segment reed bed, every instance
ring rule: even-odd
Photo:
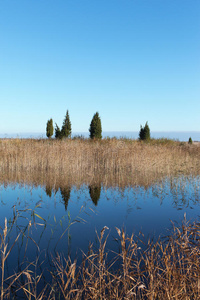
[[[1,299],[96,299],[146,299],[150,300],[159,299],[172,299],[179,300],[200,299],[200,222],[188,223],[185,218],[180,227],[173,225],[173,231],[167,237],[154,241],[148,241],[141,235],[128,237],[123,229],[116,228],[117,240],[120,250],[117,254],[113,249],[107,249],[108,230],[105,226],[96,236],[100,247],[96,248],[91,244],[87,253],[82,253],[83,259],[80,265],[59,253],[51,257],[51,269],[43,270],[39,253],[34,262],[26,261],[26,265],[21,263],[21,270],[8,276],[7,278],[5,269],[11,253],[15,250],[19,242],[27,240],[25,250],[30,243],[36,245],[30,234],[37,226],[32,220],[27,220],[26,231],[20,231],[10,244],[10,233],[15,227],[18,218],[15,214],[13,221],[8,224],[5,220],[4,228],[0,228],[0,242],[1,260],[0,265]],[[24,183],[34,185],[44,185],[47,190],[56,189],[67,186],[87,184],[96,186],[100,185],[125,187],[129,185],[138,185],[149,186],[167,176],[171,177],[177,175],[200,175],[200,146],[166,140],[152,140],[148,143],[125,139],[105,139],[101,141],[81,140],[61,140],[1,139],[0,144],[0,181],[5,185],[9,183]],[[48,282],[44,276],[48,272]],[[171,183],[171,188],[178,188]],[[25,252],[23,262],[25,262]]]
[[[185,143],[176,142],[168,140],[153,140],[147,143],[134,140],[122,139],[106,139],[99,141],[83,140],[79,139],[71,140],[54,140],[12,139],[2,139],[0,142],[0,165],[1,181],[5,178],[20,178],[28,180],[34,176],[39,177],[41,181],[48,178],[54,183],[59,177],[59,181],[68,181],[77,185],[85,183],[89,184],[98,182],[102,182],[105,186],[111,184],[115,184],[120,186],[127,185],[139,184],[141,180],[145,181],[147,185],[154,180],[166,176],[181,174],[187,175],[192,174],[196,175],[200,173],[200,147],[196,145],[189,145]]]
[[[5,219],[5,225],[0,235],[1,241],[0,247],[1,251],[1,300],[6,299],[78,299],[100,299],[104,300],[109,299],[117,300],[128,299],[174,299],[179,300],[200,299],[200,222],[188,223],[185,218],[181,226],[177,227],[173,224],[173,230],[170,235],[162,239],[156,241],[150,240],[146,244],[142,235],[138,237],[133,235],[129,238],[123,229],[116,228],[116,238],[121,250],[117,253],[112,251],[113,257],[112,261],[108,259],[109,251],[106,246],[107,239],[110,238],[108,229],[106,226],[97,234],[98,246],[96,250],[91,243],[87,254],[83,253],[83,257],[81,265],[77,265],[76,261],[71,261],[70,257],[65,258],[61,253],[51,257],[54,268],[48,271],[50,275],[49,283],[44,281],[42,271],[38,272],[37,267],[39,264],[39,256],[35,261],[28,264],[21,271],[6,278],[4,273],[5,263],[9,258],[9,254],[14,248],[19,235],[9,249],[7,239],[10,230]],[[29,227],[33,226],[29,220]]]

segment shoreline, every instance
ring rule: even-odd
[[[171,139],[177,141],[183,142],[187,142],[189,139],[189,137],[191,137],[193,141],[199,141],[200,143],[200,131],[151,131],[151,137],[154,139]],[[9,138],[30,139],[47,139],[45,132],[21,132],[17,133],[0,133],[0,139],[2,138],[6,138],[11,139]],[[139,136],[139,131],[103,131],[102,134],[103,138],[114,138],[114,137],[118,139],[123,138],[133,139],[137,140]],[[83,132],[79,131],[81,132],[72,132],[72,137],[82,136],[85,138],[89,138],[89,132]]]

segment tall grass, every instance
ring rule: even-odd
[[[54,182],[58,179],[68,181],[77,185],[85,183],[88,184],[101,182],[105,185],[114,184],[120,185],[139,184],[141,180],[146,182],[147,186],[149,181],[163,177],[178,174],[199,174],[200,170],[200,147],[193,145],[166,140],[153,140],[148,143],[125,139],[105,139],[101,141],[94,141],[78,139],[57,141],[58,140],[42,140],[6,139],[0,141],[0,180],[4,180],[4,178],[16,178],[27,181],[35,176],[40,177],[40,180],[48,178]]]
[[[105,226],[97,236],[99,245],[96,251],[91,243],[87,254],[83,253],[83,259],[81,265],[77,265],[76,261],[71,261],[70,257],[67,258],[58,253],[51,258],[54,268],[49,270],[50,279],[46,283],[42,281],[43,271],[38,272],[37,268],[39,260],[37,256],[35,262],[30,263],[23,269],[19,272],[12,275],[8,278],[4,277],[5,260],[9,258],[10,251],[14,251],[14,249],[17,238],[8,250],[7,246],[8,232],[7,221],[0,235],[1,241],[0,247],[1,251],[1,299],[68,299],[114,299],[118,300],[127,299],[174,299],[178,300],[187,299],[200,299],[200,223],[188,223],[185,218],[181,226],[177,227],[173,224],[173,230],[169,236],[155,241],[149,240],[147,245],[141,236],[138,237],[133,235],[128,237],[123,229],[116,228],[117,238],[121,250],[117,253],[107,249],[106,244],[108,238],[110,238],[109,233],[105,236],[105,232],[109,229]],[[108,257],[109,251],[113,252],[113,259],[109,261]]]

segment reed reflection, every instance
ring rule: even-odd
[[[3,174],[5,175],[1,181],[0,179],[0,185],[2,185],[3,189],[13,188],[17,185],[23,187],[26,185],[33,189],[42,186],[48,197],[56,199],[55,195],[61,193],[62,201],[67,211],[67,209],[72,187],[74,187],[78,190],[83,191],[83,186],[88,186],[89,194],[95,206],[97,206],[102,192],[104,197],[109,199],[111,192],[112,194],[112,201],[120,202],[124,197],[128,197],[132,206],[138,206],[138,201],[151,194],[153,198],[159,199],[161,207],[165,203],[170,201],[171,205],[178,210],[188,207],[192,207],[195,205],[199,205],[200,201],[200,176],[172,176],[161,178],[154,183],[154,179],[150,180],[146,180],[147,178],[143,177],[143,179],[135,176],[135,184],[131,185],[127,184],[117,185],[112,182],[107,181],[106,184],[102,181],[96,179],[89,184],[85,182],[80,182],[77,184],[68,178],[64,177],[55,178],[47,176],[45,178],[38,175],[38,173],[34,173],[35,176],[28,178],[22,178],[13,174]],[[104,192],[109,191],[108,194]]]

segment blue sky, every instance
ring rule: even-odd
[[[98,111],[101,116],[103,131],[137,131],[147,120],[152,131],[200,131],[200,0],[61,0],[0,0],[0,133],[45,132],[47,119],[51,118],[61,126],[67,109],[69,110],[73,132],[87,131],[94,113]]]

